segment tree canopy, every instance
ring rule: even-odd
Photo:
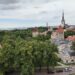
[[[4,73],[12,70],[20,72],[20,75],[34,75],[34,72],[37,67],[39,67],[39,71],[41,71],[41,67],[46,66],[49,71],[49,67],[53,67],[56,66],[57,62],[58,62],[58,58],[56,54],[58,51],[57,47],[53,44],[51,43],[49,39],[51,38],[47,37],[47,38],[44,36],[38,36],[37,38],[33,38],[31,34],[31,29],[27,30],[27,29],[25,30],[18,30],[10,31],[6,31],[1,34],[2,35],[1,37],[2,39],[0,45],[1,43],[0,52],[0,71]]]
[[[68,36],[72,36],[75,35],[75,32],[73,31],[66,31],[65,33],[64,31],[64,35],[67,39]]]

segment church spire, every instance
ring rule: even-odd
[[[64,28],[65,26],[65,21],[64,16],[64,12],[62,12],[62,18],[61,23]]]

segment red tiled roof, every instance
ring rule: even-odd
[[[68,36],[66,39],[66,40],[71,41],[75,41],[75,36]]]
[[[61,26],[59,26],[56,31],[57,32],[61,33],[65,31],[64,30]]]

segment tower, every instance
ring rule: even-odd
[[[64,30],[62,26],[59,26],[53,33],[52,31],[51,39],[53,39],[57,41],[60,40],[64,40]]]
[[[57,39],[60,40],[64,40],[64,28],[61,26],[59,26],[56,31],[57,35]]]
[[[62,27],[65,27],[65,22],[64,15],[64,11],[62,14],[62,18],[61,23]]]
[[[47,28],[47,31],[51,31],[51,27],[48,25],[48,21],[46,24]]]
[[[32,29],[32,35],[33,37],[37,37],[39,35],[38,28],[36,27]]]

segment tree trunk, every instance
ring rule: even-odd
[[[41,65],[39,65],[39,72],[41,72]]]
[[[47,71],[48,75],[50,72],[49,68],[49,64],[47,62]]]

